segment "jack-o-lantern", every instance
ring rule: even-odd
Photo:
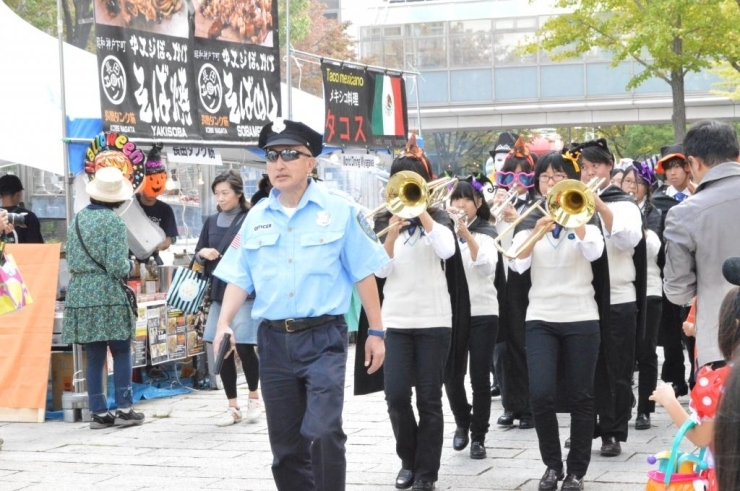
[[[149,199],[154,199],[161,195],[164,191],[167,178],[165,167],[161,159],[161,154],[162,144],[155,144],[149,152],[145,166],[145,178],[141,190],[142,194]]]

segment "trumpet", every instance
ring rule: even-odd
[[[556,184],[546,195],[535,202],[532,206],[522,213],[520,217],[502,232],[494,242],[497,249],[508,259],[516,259],[527,249],[542,238],[546,232],[545,228],[532,234],[519,249],[512,253],[504,249],[501,245],[501,239],[510,233],[514,232],[515,228],[529,215],[536,210],[540,210],[543,214],[551,216],[555,222],[563,227],[574,228],[586,224],[596,211],[596,202],[595,193],[599,188],[604,179],[594,178],[587,185],[578,180],[570,179],[564,180]]]
[[[495,219],[498,224],[503,217],[504,210],[510,205],[512,205],[517,202],[519,194],[515,189],[510,189],[506,195],[505,199],[499,204],[491,207],[491,214]]]
[[[454,232],[458,233],[460,226],[461,221],[466,227],[468,222],[467,215],[464,210],[447,209],[448,214],[453,222],[454,226]]]
[[[454,190],[458,182],[458,178],[444,177],[427,183],[420,174],[412,171],[400,171],[389,178],[385,191],[385,203],[366,215],[368,219],[384,210],[388,211],[405,219],[415,218],[431,207],[442,203],[447,200]],[[385,235],[394,225],[392,225],[377,233],[378,237]]]

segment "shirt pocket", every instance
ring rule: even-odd
[[[243,248],[251,251],[255,251],[260,249],[264,247],[268,247],[275,246],[279,238],[280,234],[278,233],[266,233],[264,234],[254,235],[246,239],[244,243]]]
[[[258,264],[261,266],[252,270],[253,279],[255,283],[257,287],[258,276],[265,278],[274,278],[278,273],[278,262],[274,259],[279,256],[275,253],[278,249],[277,243],[280,237],[280,232],[267,233],[252,235],[243,242],[242,247],[246,252],[247,257],[251,264]]]
[[[303,265],[302,269],[309,272],[309,274],[331,274],[334,272],[329,270],[330,265],[335,264],[339,264],[338,260],[341,253],[343,231],[337,231],[325,230],[320,232],[311,232],[303,233],[300,238],[300,246],[301,250],[300,259]]]

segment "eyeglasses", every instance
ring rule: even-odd
[[[284,149],[280,151],[274,150],[267,150],[265,154],[266,160],[269,162],[276,162],[279,156],[285,162],[297,160],[299,156],[312,157],[312,155],[297,150],[291,149]]]
[[[539,181],[542,183],[546,183],[550,180],[551,180],[556,183],[560,182],[566,179],[567,175],[563,174],[559,174],[547,175],[543,174],[539,176]]]
[[[647,185],[644,181],[640,180],[637,181],[629,179],[623,179],[622,182],[623,185],[627,185],[631,186],[636,185],[640,185],[647,186]]]
[[[514,172],[495,171],[495,181],[498,186],[508,188],[516,182],[521,186],[528,189],[534,186],[534,173]]]

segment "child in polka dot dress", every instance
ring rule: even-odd
[[[715,369],[708,365],[701,368],[696,377],[696,383],[691,392],[690,410],[691,414],[685,411],[676,398],[672,386],[664,383],[655,390],[650,398],[664,407],[677,427],[681,427],[690,417],[697,425],[686,433],[686,437],[694,444],[700,447],[711,447],[714,429],[714,418],[724,389],[724,385],[733,366],[728,365]],[[740,345],[740,312],[738,294],[740,289],[736,287],[728,292],[722,303],[720,310],[718,337],[720,349],[726,362],[731,360],[733,354]],[[709,483],[709,491],[717,491],[713,459],[710,449],[705,457],[711,466],[707,476]]]

